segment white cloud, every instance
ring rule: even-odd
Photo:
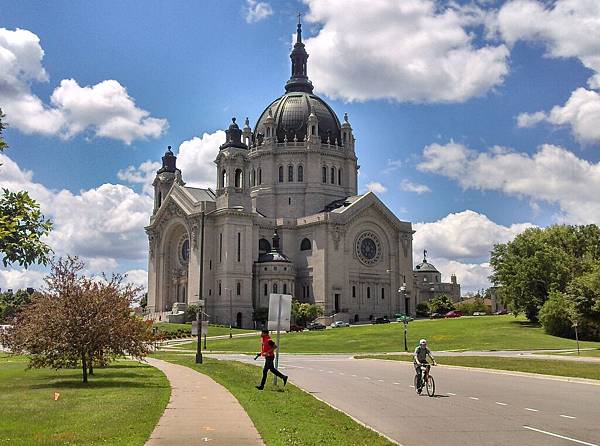
[[[421,253],[425,248],[433,257],[456,260],[475,259],[489,261],[489,254],[494,244],[508,242],[533,224],[528,223],[516,224],[509,226],[500,225],[492,221],[485,215],[470,210],[466,210],[458,213],[452,213],[437,221],[428,223],[416,223],[412,225],[415,232],[413,240],[413,248],[415,253]]]
[[[557,106],[553,107],[550,113],[538,112],[531,114],[524,113],[518,116],[518,125],[521,127],[530,127],[540,122],[545,121],[558,126],[567,126],[571,127],[573,135],[577,140],[583,143],[600,143],[600,126],[597,125],[600,120],[600,94],[594,91],[583,88],[577,88],[571,95],[564,106]]]
[[[371,182],[365,185],[367,190],[375,193],[379,193],[383,194],[383,193],[387,192],[388,189],[382,184],[378,182]]]
[[[401,182],[400,186],[403,191],[412,192],[419,194],[428,193],[426,192],[431,192],[431,190],[428,186],[416,183],[414,183],[407,179],[403,179]]]
[[[141,261],[147,257],[147,239],[143,229],[149,220],[153,204],[152,198],[144,194],[138,194],[124,185],[106,184],[74,194],[67,190],[53,191],[34,181],[32,172],[23,170],[12,160],[4,154],[0,154],[0,161],[2,172],[0,186],[15,190],[27,190],[32,198],[38,201],[44,214],[53,220],[54,227],[47,241],[58,255],[70,254],[82,257],[86,260],[92,259],[92,263],[98,264],[98,258],[104,258],[104,267],[112,261],[106,259]]]
[[[9,268],[0,270],[0,289],[4,290],[9,289],[17,290],[31,287],[39,290],[44,283],[43,279],[46,274],[42,272],[30,269],[26,269]]]
[[[491,283],[488,278],[493,271],[488,262],[478,263],[466,263],[454,260],[433,258],[429,259],[442,274],[442,280],[449,283],[451,274],[455,274],[457,278],[457,282],[461,285],[461,294],[464,295],[468,292],[471,292],[490,287]]]
[[[145,289],[147,289],[148,274],[146,270],[138,269],[130,270],[126,271],[126,282],[131,283],[137,286],[141,286]]]
[[[435,144],[426,147],[423,152],[423,160],[418,166],[418,170],[436,173],[457,181],[459,185],[465,189],[498,190],[510,195],[526,198],[537,203],[543,202],[560,205],[562,214],[555,217],[559,221],[577,224],[596,223],[600,222],[600,200],[597,193],[600,188],[600,163],[594,163],[581,159],[566,149],[552,145],[542,145],[534,155],[514,152],[502,147],[495,147],[491,151],[482,153],[474,151],[460,144],[452,142],[445,145]]]
[[[137,167],[129,166],[125,169],[119,170],[117,176],[120,180],[135,184],[142,184],[143,191],[147,194],[153,196],[154,191],[152,185],[157,171],[162,165],[161,163],[148,160],[144,162]]]
[[[226,133],[220,129],[213,133],[205,133],[200,137],[194,137],[190,140],[185,141],[179,146],[179,150],[177,156],[177,166],[182,172],[182,176],[187,186],[204,187],[216,188],[216,170],[214,162],[219,151],[219,146],[226,141]]]
[[[45,104],[41,99],[32,93],[30,85],[34,82],[48,82],[48,75],[41,64],[44,53],[38,36],[29,31],[20,29],[13,31],[0,27],[0,104],[7,116],[6,121],[24,133],[37,133],[45,135],[58,135],[65,138],[69,138],[85,131],[90,131],[96,136],[117,139],[129,144],[135,139],[156,138],[167,128],[167,120],[150,117],[148,112],[138,107],[122,85],[115,80],[105,80],[95,85],[82,87],[73,79],[63,79],[50,97],[50,105]]]
[[[305,0],[310,10],[307,19],[321,26],[317,35],[306,40],[307,49],[310,54],[309,74],[317,89],[331,97],[352,101],[363,101],[375,99],[390,99],[398,101],[429,102],[463,102],[472,97],[483,95],[495,86],[500,85],[508,71],[508,49],[504,44],[482,46],[476,43],[474,26],[484,22],[481,11],[476,8],[443,7],[432,0],[375,1],[369,0],[346,0],[341,8],[337,0]]]
[[[272,8],[270,4],[266,2],[254,0],[247,0],[246,4],[245,13],[245,18],[247,23],[255,23],[264,19],[265,19],[273,14]]]
[[[403,164],[402,160],[396,160],[388,159],[387,162],[387,167],[381,172],[384,174],[389,174],[401,168]]]

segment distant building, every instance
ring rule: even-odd
[[[413,273],[413,291],[415,295],[415,306],[419,304],[441,296],[446,295],[454,302],[458,302],[461,297],[460,286],[457,282],[456,275],[452,274],[450,283],[444,283],[441,278],[441,274],[434,265],[428,262],[426,258],[427,252],[425,249],[422,262],[415,266]]]

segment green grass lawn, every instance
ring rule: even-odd
[[[586,357],[600,357],[600,349],[595,349],[593,350],[580,350],[580,352],[579,356]],[[550,354],[562,356],[578,356],[577,354],[577,350],[571,350],[573,351],[561,352],[556,352],[544,353],[540,352],[535,354]]]
[[[144,445],[163,412],[170,397],[170,385],[163,373],[150,366],[131,361],[120,361],[105,368],[97,368],[87,385],[81,383],[81,371],[73,369],[60,370],[40,369],[26,370],[27,358],[0,354],[0,445]],[[53,398],[54,391],[61,393],[57,402]]]
[[[249,415],[267,446],[334,445],[356,446],[361,445],[392,445],[389,441],[354,421],[344,414],[320,401],[289,383],[283,391],[273,385],[271,376],[264,391],[259,391],[253,387],[260,382],[261,369],[241,362],[206,359],[203,365],[195,364],[193,356],[177,353],[157,353],[154,357],[193,368],[209,376],[229,390],[237,399]]]
[[[157,328],[161,331],[166,333],[175,332],[179,329],[186,329],[191,330],[191,323],[180,324],[174,323],[159,322],[152,325]],[[221,325],[215,325],[209,324],[208,333],[208,337],[212,336],[229,335],[229,328]],[[234,335],[237,334],[255,332],[255,330],[240,329],[236,328],[232,328],[232,332]]]
[[[576,363],[572,361],[515,358],[470,356],[446,356],[434,355],[438,364],[492,369],[525,372],[561,376],[583,378],[600,380],[600,365],[592,363]],[[357,356],[358,359],[367,359],[395,360],[412,362],[412,355],[366,355],[364,356]]]
[[[430,348],[435,351],[446,350],[519,350],[576,348],[575,341],[546,334],[541,327],[530,323],[524,318],[508,315],[432,320],[420,320],[409,323],[408,344],[410,350],[414,349],[420,338],[427,338]],[[288,353],[311,353],[396,352],[404,350],[403,331],[403,324],[395,323],[382,325],[370,325],[331,329],[322,331],[304,332],[283,334],[281,340],[281,351]],[[258,351],[260,344],[259,336],[253,337],[209,341],[207,347],[211,350],[249,352]],[[600,348],[600,342],[580,342],[582,347]],[[195,343],[188,343],[181,347],[195,349]]]

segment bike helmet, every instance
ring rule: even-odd
[[[419,342],[420,345],[427,345],[427,340],[425,339],[421,339]]]

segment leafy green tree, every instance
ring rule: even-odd
[[[0,323],[5,323],[9,324],[16,314],[30,302],[31,298],[30,294],[24,289],[14,292],[11,290],[1,293],[0,294]]]
[[[291,312],[292,318],[298,325],[305,326],[319,316],[323,315],[323,310],[320,306],[313,304],[305,303],[301,303],[297,300],[293,298]]]
[[[430,300],[427,303],[430,313],[442,313],[442,314],[455,309],[454,303],[451,300],[447,295],[442,295],[438,297]]]
[[[42,241],[42,237],[47,236],[52,228],[52,223],[41,214],[38,203],[31,199],[26,191],[12,192],[5,188],[0,198],[0,254],[5,267],[13,263],[17,263],[25,268],[34,263],[48,264],[51,248]],[[8,146],[1,135],[6,126],[2,121],[4,115],[0,109],[0,152],[5,150]]]
[[[253,310],[253,320],[258,323],[263,325],[267,323],[268,317],[268,308],[266,307],[259,307]]]
[[[197,317],[197,312],[198,314],[199,309],[198,305],[194,304],[192,304],[187,307],[185,317],[186,322],[189,322],[196,321]]]

